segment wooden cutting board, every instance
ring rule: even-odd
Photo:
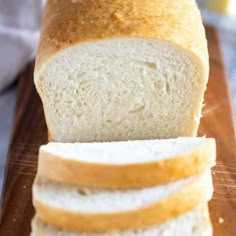
[[[30,231],[30,223],[33,216],[34,212],[31,202],[31,189],[37,166],[37,155],[39,146],[47,142],[47,131],[41,102],[35,90],[32,77],[33,71],[33,64],[30,64],[20,76],[18,92],[18,97],[11,142],[6,170],[5,189],[1,211],[0,236],[28,236]],[[200,137],[205,134],[209,137],[215,137],[217,141],[217,165],[213,170],[213,174],[215,190],[214,196],[210,203],[210,213],[214,228],[214,236],[236,236],[236,146],[233,123],[233,119],[228,87],[218,39],[214,29],[207,27],[206,29],[209,46],[210,60],[211,69],[208,89],[206,95],[206,105],[203,112],[204,116],[201,122],[201,126],[199,132]]]

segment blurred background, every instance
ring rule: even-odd
[[[12,125],[12,121],[16,102],[17,80],[17,77],[27,64],[34,59],[38,40],[43,8],[45,1],[43,0],[0,0],[0,190],[2,185],[2,176],[6,158]],[[236,0],[197,0],[205,24],[214,25],[218,30],[224,59],[228,76],[230,89],[233,100],[234,115],[236,112]]]

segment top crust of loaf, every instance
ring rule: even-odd
[[[73,0],[69,1],[59,0],[48,0],[46,6],[38,51],[36,61],[35,77],[43,64],[57,53],[66,48],[74,45],[80,43],[112,38],[133,37],[138,37],[150,39],[157,39],[161,41],[166,41],[190,51],[200,60],[208,72],[208,60],[207,45],[203,26],[198,8],[194,0],[171,0],[167,1],[159,0],[111,0],[113,1],[105,0]],[[206,81],[208,76],[205,76]]]

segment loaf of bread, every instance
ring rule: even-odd
[[[149,140],[94,143],[49,143],[40,147],[39,153],[38,170],[37,175],[63,183],[73,184],[79,186],[110,188],[136,188],[152,186],[167,183],[201,173],[215,165],[216,154],[215,139],[197,138],[179,138],[177,139]]]
[[[110,232],[119,230],[140,229],[151,226],[160,224],[165,222],[194,209],[198,206],[206,203],[211,199],[213,191],[212,180],[210,171],[209,170],[204,173],[164,185],[140,189],[118,190],[111,190],[82,187],[78,187],[50,181],[44,178],[37,178],[33,188],[33,201],[36,211],[36,215],[45,222],[64,229],[82,232]]]
[[[85,233],[68,231],[45,223],[41,220],[35,217],[32,223],[32,231],[31,236],[212,236],[212,228],[209,217],[208,209],[207,205],[203,205],[205,206],[200,207],[167,222],[157,226],[155,226],[140,230],[132,230],[120,232],[100,233],[91,233],[87,232]]]
[[[37,90],[42,100],[48,128],[50,141],[72,142],[132,140],[167,138],[173,138],[183,136],[196,136],[199,124],[204,94],[208,78],[208,55],[204,29],[195,0],[99,0],[75,0],[71,1],[59,0],[49,0],[46,5],[37,57],[34,77]]]
[[[199,125],[209,70],[207,44],[199,10],[194,0],[69,0],[48,0],[46,5],[34,74],[35,85],[42,100],[51,143],[40,147],[38,172],[33,187],[33,202],[36,212],[32,225],[32,236],[154,236],[171,236],[175,235],[196,236],[211,236],[212,230],[206,205],[213,193],[212,179],[210,169],[215,163],[215,143],[213,139],[195,138]]]

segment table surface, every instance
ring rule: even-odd
[[[16,98],[17,84],[13,84],[9,89],[7,89],[4,93],[0,94],[0,120],[1,118],[0,127],[0,190],[2,189],[3,171],[5,161],[7,154],[10,136],[13,116],[15,107]],[[227,71],[229,80],[230,89],[232,97],[234,112],[236,115],[236,33],[228,32],[221,30],[219,34],[221,41],[224,59],[226,66]]]

